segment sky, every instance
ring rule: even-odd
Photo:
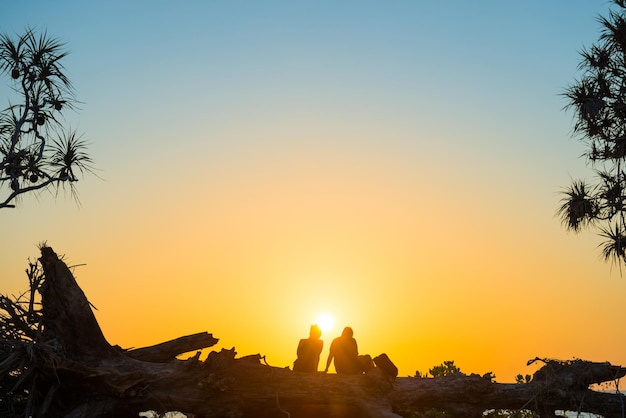
[[[334,328],[323,333],[322,369],[332,340],[351,325],[361,354],[387,353],[405,377],[451,360],[465,373],[494,373],[498,382],[513,382],[517,374],[532,374],[537,368],[526,363],[535,357],[568,360],[576,358],[626,365],[624,324],[626,277],[599,257],[600,238],[592,231],[576,234],[566,231],[555,214],[564,190],[574,178],[591,178],[591,169],[580,156],[586,150],[572,134],[574,115],[565,110],[564,90],[576,80],[581,49],[599,39],[598,17],[611,9],[607,0],[355,1],[119,1],[95,2],[35,0],[0,4],[0,32],[16,36],[31,26],[65,42],[69,54],[64,64],[81,106],[65,115],[66,124],[84,135],[97,170],[78,181],[80,205],[67,193],[46,192],[21,199],[17,208],[1,212],[0,292],[11,295],[27,290],[26,263],[38,256],[37,245],[44,241],[67,261],[91,303],[108,342],[127,348],[145,346],[201,331],[212,333],[220,342],[207,351],[234,347],[240,356],[259,353],[274,367],[292,367],[298,342],[323,312],[335,319]],[[2,107],[12,98],[7,75],[0,84]]]

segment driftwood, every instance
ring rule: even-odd
[[[364,375],[348,376],[320,373],[300,373],[263,364],[260,354],[238,358],[234,349],[210,353],[205,361],[200,361],[199,354],[185,360],[176,359],[178,355],[212,346],[218,342],[211,334],[199,333],[149,347],[126,350],[107,342],[91,310],[91,306],[66,265],[50,248],[43,247],[40,261],[45,279],[38,289],[41,295],[41,307],[38,325],[23,333],[26,337],[15,339],[5,332],[0,348],[7,356],[0,364],[0,387],[11,392],[4,402],[27,397],[22,404],[21,415],[64,417],[138,417],[141,411],[152,410],[160,411],[177,410],[199,417],[301,418],[305,417],[368,418],[419,417],[421,411],[432,407],[444,411],[446,417],[479,418],[488,409],[533,410],[543,418],[555,416],[556,409],[596,413],[608,418],[624,417],[626,398],[620,394],[589,390],[591,384],[613,381],[626,375],[626,369],[606,363],[597,363],[579,360],[568,361],[542,360],[545,364],[527,384],[498,384],[489,376],[455,374],[441,378],[389,377],[376,367]],[[8,307],[10,315],[20,316],[15,307]]]
[[[203,332],[187,336],[181,337],[176,339],[151,346],[137,349],[132,349],[126,352],[128,356],[135,359],[144,361],[161,363],[173,360],[180,354],[213,346],[219,341],[207,332]]]

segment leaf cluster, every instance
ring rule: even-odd
[[[62,63],[67,54],[62,43],[45,32],[37,33],[29,28],[24,34],[14,39],[6,34],[0,34],[0,76],[8,77],[11,88],[16,96],[16,101],[0,112],[0,190],[4,190],[6,195],[0,199],[0,208],[15,206],[14,202],[24,193],[69,185],[73,195],[77,197],[74,186],[79,174],[92,171],[92,160],[85,150],[87,145],[75,131],[63,128],[62,112],[67,109],[74,109],[76,102],[72,85],[66,74]]]
[[[429,373],[435,378],[448,376],[456,374],[462,374],[460,368],[455,365],[453,361],[445,361],[441,364],[433,367],[434,368],[429,369]]]
[[[603,239],[602,254],[605,260],[621,264],[626,262],[626,169],[623,165],[626,161],[626,7],[623,1],[613,0],[615,7],[607,16],[598,18],[601,28],[601,35],[595,44],[581,51],[580,76],[564,93],[568,103],[566,108],[574,111],[575,119],[574,132],[588,149],[584,155],[593,168],[595,176],[594,181],[576,180],[565,190],[557,213],[566,229],[578,232],[588,227],[598,230]]]

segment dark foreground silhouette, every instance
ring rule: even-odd
[[[353,337],[354,333],[352,327],[345,327],[342,332],[341,336],[334,339],[331,344],[324,372],[328,372],[331,363],[334,362],[334,366],[337,374],[342,374],[351,375],[367,373],[374,365],[370,355],[359,355],[358,349],[358,345],[355,338]]]
[[[321,352],[323,347],[323,342],[320,338],[322,333],[321,330],[317,324],[311,326],[310,331],[309,338],[300,340],[297,350],[297,358],[294,364],[293,370],[300,372],[317,372]]]
[[[32,289],[41,294],[41,305],[29,303],[29,298],[15,301],[5,296],[0,296],[0,337],[0,388],[3,394],[0,403],[4,416],[67,417],[137,417],[140,411],[153,410],[160,412],[177,410],[197,417],[282,418],[286,417],[381,418],[416,417],[426,408],[446,410],[446,417],[479,418],[486,409],[528,409],[538,412],[542,418],[553,417],[555,409],[595,413],[608,418],[622,417],[626,398],[623,394],[598,392],[588,389],[591,384],[613,381],[626,375],[626,369],[606,363],[595,363],[579,360],[572,361],[542,360],[545,364],[528,384],[503,384],[494,382],[492,376],[457,374],[439,378],[402,377],[394,379],[375,366],[362,376],[318,373],[297,373],[285,368],[271,367],[262,363],[263,356],[257,354],[236,358],[235,349],[210,353],[205,361],[199,361],[200,353],[185,360],[175,359],[178,355],[214,345],[217,341],[211,334],[199,333],[141,349],[127,350],[109,344],[102,333],[87,299],[67,267],[50,248],[44,246],[40,260],[45,279],[32,284]]]

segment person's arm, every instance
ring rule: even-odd
[[[324,372],[328,372],[330,364],[334,356],[333,344],[332,343],[329,352],[329,354],[327,359],[326,366]]]
[[[333,358],[333,355],[329,353],[329,355],[326,364],[324,372],[328,372],[330,364]]]

